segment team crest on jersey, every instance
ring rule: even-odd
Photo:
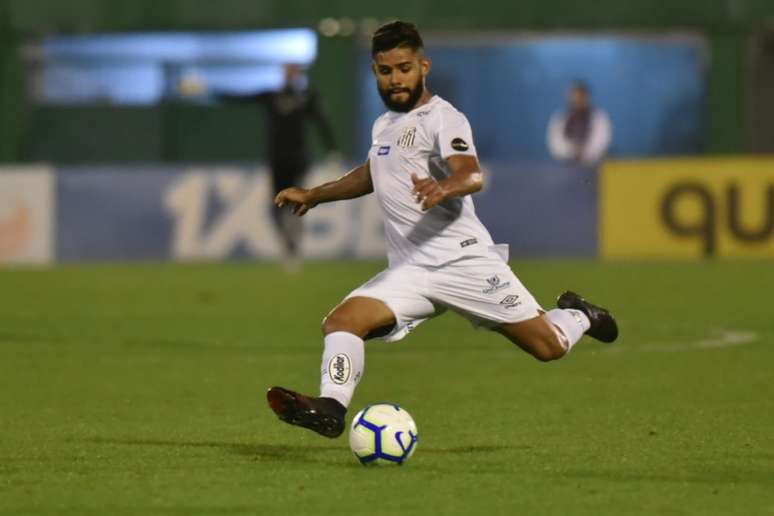
[[[413,146],[416,134],[416,127],[410,127],[404,129],[400,137],[397,142],[398,146],[404,148],[408,148]]]

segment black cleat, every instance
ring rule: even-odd
[[[618,326],[613,316],[605,309],[590,303],[576,293],[570,291],[566,291],[557,298],[557,306],[562,309],[574,309],[583,312],[588,318],[590,322],[590,328],[585,332],[590,336],[602,342],[610,343],[616,340],[618,336]]]
[[[281,420],[293,425],[300,426],[314,431],[326,437],[333,438],[340,436],[344,432],[346,408],[337,401],[331,398],[319,397],[311,397],[280,387],[271,387],[267,393],[267,400],[270,407]]]

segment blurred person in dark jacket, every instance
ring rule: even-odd
[[[260,105],[266,110],[267,130],[267,158],[271,173],[273,195],[289,187],[302,183],[311,161],[311,148],[308,135],[308,123],[315,124],[321,139],[330,156],[335,156],[336,144],[331,126],[320,105],[318,93],[310,87],[303,69],[300,65],[292,63],[284,66],[284,82],[279,90],[240,95],[211,92],[220,101]],[[289,271],[297,270],[301,262],[301,240],[303,229],[299,218],[272,205],[274,222],[282,238],[284,264]],[[198,78],[187,78],[179,85],[183,95],[198,95],[206,92],[206,85]]]

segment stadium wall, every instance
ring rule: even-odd
[[[667,6],[657,0],[631,0],[623,4],[616,0],[600,0],[592,5],[565,0],[526,0],[519,2],[504,0],[484,0],[477,2],[434,0],[400,4],[363,2],[356,0],[333,0],[322,2],[303,0],[221,0],[216,7],[209,2],[190,0],[113,0],[80,0],[76,2],[7,0],[9,16],[14,26],[24,31],[56,30],[84,32],[89,31],[183,28],[188,29],[216,29],[303,25],[314,26],[324,17],[348,17],[354,19],[373,17],[381,19],[401,18],[414,20],[425,28],[466,28],[481,29],[504,28],[570,28],[700,26],[723,28],[736,27],[762,20],[774,14],[774,6],[767,0],[741,0],[734,2],[719,0],[683,0],[672,2]]]
[[[634,0],[623,4],[615,0],[603,0],[592,5],[563,0],[514,2],[495,0],[474,3],[434,0],[396,5],[343,0],[324,2],[265,0],[261,2],[246,0],[224,0],[214,9],[210,3],[188,0],[144,0],[122,1],[82,0],[77,2],[8,0],[0,3],[0,122],[0,162],[55,159],[39,151],[53,133],[47,124],[65,124],[62,120],[52,121],[53,115],[65,119],[73,113],[33,109],[30,118],[24,112],[23,74],[20,61],[21,46],[30,39],[41,35],[149,30],[214,30],[306,26],[316,27],[322,18],[333,17],[359,21],[365,18],[380,20],[400,17],[417,21],[423,29],[441,30],[494,31],[534,30],[551,31],[697,29],[707,36],[711,50],[709,109],[709,150],[713,152],[740,152],[746,145],[744,108],[746,85],[744,47],[753,29],[762,26],[774,16],[774,4],[768,0],[741,0],[736,2],[691,0],[670,3],[668,8],[652,0]],[[353,56],[358,48],[359,35],[321,38],[318,64],[313,71],[313,79],[325,96],[326,109],[335,115],[337,132],[344,151],[351,156],[353,128]],[[171,154],[168,149],[155,159],[166,160]],[[80,155],[77,162],[100,160],[98,155],[89,160]]]

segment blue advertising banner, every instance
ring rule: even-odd
[[[484,166],[489,179],[485,191],[475,196],[476,211],[496,242],[509,244],[512,257],[592,257],[596,255],[598,238],[597,225],[598,214],[597,205],[597,169],[546,163],[532,163],[504,164]]]
[[[56,175],[56,260],[61,261],[175,260],[218,260],[236,258],[274,259],[281,255],[279,240],[273,224],[269,176],[263,167],[92,167],[58,168]],[[597,176],[594,170],[546,164],[491,164],[487,167],[487,187],[474,197],[478,214],[498,243],[509,243],[512,257],[593,256],[597,248]],[[385,258],[385,251],[380,207],[373,195],[356,200],[320,205],[304,217],[303,251],[307,258]],[[309,174],[307,185],[319,184],[341,175],[341,167],[318,167]]]
[[[245,257],[272,259],[279,256],[281,252],[271,213],[271,187],[268,175],[263,167],[211,167],[203,168],[163,167],[94,167],[61,168],[57,172],[57,227],[56,254],[59,261],[101,260],[214,260]],[[379,208],[373,197],[353,201],[320,206],[304,217],[303,251],[310,258],[379,257],[385,255]],[[325,182],[342,172],[319,167],[312,171],[308,179],[310,185]]]
[[[57,169],[57,196],[56,211],[57,225],[56,254],[59,261],[100,260],[169,259],[169,245],[173,232],[173,221],[164,210],[163,193],[182,175],[182,170],[158,167],[93,167],[65,168]]]

